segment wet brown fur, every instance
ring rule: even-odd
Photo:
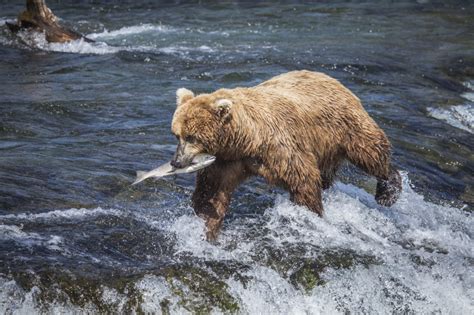
[[[307,71],[295,71],[280,75],[251,88],[221,89],[213,93],[195,96],[189,91],[182,89],[178,91],[178,106],[173,118],[172,130],[182,142],[189,137],[193,137],[192,154],[204,152],[216,155],[216,163],[198,172],[196,188],[193,197],[193,205],[197,214],[206,220],[208,240],[216,238],[228,207],[233,190],[249,176],[258,175],[263,177],[271,184],[278,185],[288,190],[293,201],[308,208],[319,215],[323,214],[321,190],[331,186],[336,172],[344,158],[378,179],[376,199],[381,204],[389,206],[395,202],[401,190],[400,174],[390,165],[391,146],[386,136],[364,109],[356,96],[336,80],[324,74]],[[217,105],[223,100],[230,101],[231,107]]]

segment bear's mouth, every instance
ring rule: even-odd
[[[215,162],[216,158],[215,156],[207,154],[197,154],[191,161],[189,164],[181,167],[175,167],[173,164],[172,167],[173,167],[170,173],[174,172],[185,173],[191,173],[204,168],[210,165]]]

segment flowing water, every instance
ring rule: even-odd
[[[24,7],[24,1],[2,1],[0,8],[0,313],[12,314],[89,312],[286,314],[383,313],[474,314],[473,266],[474,144],[474,7],[469,1],[373,3],[339,2],[308,4],[295,1],[286,4],[217,2],[189,4],[137,0],[120,2],[48,1],[52,9],[63,21],[98,42],[92,43],[47,44],[42,35],[10,34],[3,22],[14,19]],[[183,87],[206,93],[222,87],[251,86],[280,73],[297,69],[321,70],[340,80],[360,97],[369,113],[389,135],[394,148],[394,164],[403,172],[404,192],[394,208],[379,207],[373,199],[374,180],[345,165],[335,186],[324,193],[325,218],[320,218],[290,202],[286,193],[256,178],[244,184],[236,193],[217,244],[204,241],[203,222],[195,216],[189,202],[195,180],[192,174],[150,181],[131,187],[136,170],[149,170],[171,159],[176,143],[170,132],[176,89]]]

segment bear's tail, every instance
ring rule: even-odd
[[[401,177],[398,171],[391,165],[389,175],[386,180],[378,179],[376,190],[375,198],[378,204],[389,207],[393,205],[398,199],[401,193],[402,189],[402,182]]]

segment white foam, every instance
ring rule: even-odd
[[[23,290],[15,281],[0,277],[0,314],[7,314],[19,315],[30,314],[94,314],[99,311],[94,306],[90,304],[80,307],[73,304],[68,301],[64,303],[52,302],[49,306],[50,311],[46,312],[38,307],[38,302],[36,298],[41,291],[38,287],[34,286],[30,291]]]
[[[47,248],[51,250],[59,252],[63,255],[67,256],[72,255],[66,245],[63,237],[57,235],[45,234],[40,234],[33,232],[27,232],[23,230],[23,223],[28,222],[36,222],[40,221],[53,222],[59,220],[77,221],[86,218],[91,218],[102,215],[124,216],[123,212],[115,209],[103,209],[99,207],[94,209],[77,209],[57,210],[39,213],[24,213],[4,215],[0,216],[0,240],[10,240],[14,241],[20,246],[32,247],[33,246],[39,246]],[[83,254],[98,262],[98,259],[90,255]]]
[[[246,275],[252,280],[245,285],[233,279],[227,281],[233,296],[239,300],[244,313],[300,314],[305,313],[339,313],[346,309],[351,312],[384,313],[407,309],[416,313],[427,313],[441,311],[441,313],[465,314],[474,312],[471,268],[468,261],[474,257],[472,238],[474,223],[472,215],[461,210],[428,202],[411,189],[407,176],[403,175],[403,192],[398,202],[391,209],[378,206],[371,195],[354,186],[338,183],[335,188],[325,194],[325,217],[321,219],[304,208],[292,204],[286,197],[280,196],[276,199],[275,206],[266,210],[259,228],[262,232],[258,237],[246,239],[243,231],[256,222],[237,221],[230,226],[225,226],[218,246],[209,245],[203,239],[203,224],[201,220],[190,215],[185,215],[177,219],[170,230],[178,236],[178,252],[182,251],[207,260],[233,260],[254,266]],[[291,285],[282,275],[271,269],[258,263],[255,255],[263,245],[283,251],[290,245],[308,247],[301,257],[316,258],[321,251],[350,251],[370,256],[381,263],[368,266],[355,265],[348,269],[337,269],[327,268],[322,274],[326,283],[307,294]],[[425,265],[414,262],[415,256],[424,261],[429,261],[431,265]],[[320,250],[311,250],[316,245]]]
[[[7,45],[5,46],[10,46],[14,44],[14,42],[11,37],[7,36],[3,36],[3,34],[1,34],[1,28],[5,28],[4,34],[5,33],[9,33],[11,32],[7,31],[7,26],[4,24],[7,22],[14,24],[16,23],[16,20],[3,17],[1,18],[0,19],[0,44]]]
[[[47,212],[35,213],[22,213],[16,214],[0,215],[0,220],[4,219],[13,220],[20,220],[35,221],[39,219],[45,219],[49,220],[60,219],[67,219],[74,220],[86,217],[92,217],[100,215],[110,215],[119,216],[124,215],[122,211],[115,209],[104,209],[100,207],[92,209],[79,208],[81,209],[73,208],[65,210],[55,210]]]
[[[44,33],[24,31],[18,33],[19,38],[30,47],[36,48],[46,51],[71,53],[86,54],[96,54],[100,55],[117,53],[121,51],[138,52],[158,52],[171,55],[174,55],[185,58],[189,58],[189,54],[193,52],[210,53],[216,52],[215,49],[205,45],[195,47],[191,46],[174,45],[166,47],[156,47],[156,45],[115,46],[106,43],[101,41],[93,42],[88,42],[83,39],[76,40],[64,43],[48,43]],[[13,41],[2,37],[0,41],[7,45],[15,45]],[[150,59],[145,58],[148,63]],[[105,34],[103,39],[107,39]]]
[[[466,92],[460,95],[462,96],[462,97],[470,101],[470,102],[474,102],[474,92]]]
[[[462,129],[471,133],[474,133],[474,105],[470,104],[466,104],[464,105],[459,105],[453,106],[446,108],[428,108],[428,113],[433,117],[437,119],[442,120],[455,127]],[[463,97],[470,98],[468,97],[474,98],[474,93],[465,93]]]
[[[437,119],[442,120],[455,127],[462,129],[471,133],[474,133],[474,80],[470,80],[463,83],[463,85],[472,91],[463,93],[460,96],[466,99],[469,103],[461,105],[452,106],[447,108],[427,108],[429,115]]]
[[[21,227],[14,225],[8,225],[0,224],[0,239],[11,239],[15,240],[16,239],[40,239],[40,236],[36,233],[28,233],[23,231]]]
[[[381,265],[368,268],[362,267],[356,267],[349,270],[330,270],[325,273],[326,285],[314,289],[311,295],[317,298],[316,303],[321,304],[335,300],[336,308],[326,313],[332,313],[337,310],[346,309],[354,312],[372,314],[402,313],[406,312],[417,314],[437,313],[444,314],[467,314],[472,313],[473,307],[469,296],[455,275],[450,275],[443,272],[440,279],[437,279],[437,271],[395,266],[389,267]],[[407,259],[406,261],[400,261],[400,265],[411,262]]]
[[[125,36],[138,34],[151,32],[162,33],[171,33],[179,31],[174,28],[167,26],[163,25],[145,24],[135,25],[131,26],[123,27],[117,30],[110,31],[106,29],[102,32],[98,33],[92,33],[86,36],[92,39],[108,39]]]
[[[18,32],[18,37],[23,44],[24,48],[36,48],[46,51],[85,54],[113,54],[121,51],[138,52],[156,52],[189,58],[189,54],[193,52],[208,53],[215,53],[216,50],[206,45],[194,46],[175,45],[160,47],[152,43],[144,45],[125,45],[128,37],[138,34],[158,32],[159,33],[173,33],[180,32],[180,30],[169,26],[149,24],[138,25],[130,26],[111,31],[105,30],[99,33],[92,33],[85,36],[98,41],[96,42],[88,42],[83,39],[76,40],[64,43],[49,43],[46,39],[45,34],[40,32],[22,31]],[[0,43],[7,45],[19,46],[19,40],[0,36]],[[107,44],[106,41],[124,37],[123,38],[120,45]],[[148,63],[150,59],[145,58]]]
[[[160,304],[165,300],[169,302],[168,306],[171,314],[190,314],[190,312],[180,306],[178,297],[173,292],[167,283],[166,279],[162,277],[147,275],[136,284],[135,287],[142,295],[142,302],[140,306],[144,313],[149,314],[163,313]]]
[[[121,313],[125,313],[125,305],[128,299],[126,295],[118,292],[118,291],[112,288],[104,287],[102,287],[102,294],[101,301],[105,304],[112,306],[114,306],[115,309]]]
[[[6,26],[5,25],[6,22],[11,23],[16,23],[16,19],[13,19],[5,17],[0,17],[0,27]]]
[[[64,240],[61,236],[53,235],[41,235],[37,233],[33,232],[24,232],[22,226],[12,225],[8,225],[0,224],[0,240],[5,241],[9,240],[16,242],[20,246],[32,247],[35,246],[41,246],[57,252],[62,252],[67,255],[67,250],[64,249]]]
[[[29,293],[20,288],[16,282],[12,280],[7,279],[0,277],[0,313],[5,314],[34,314],[38,313],[37,304],[36,306],[34,295],[39,291],[37,288],[33,288]]]
[[[167,54],[173,55],[186,56],[190,53],[192,52],[213,53],[216,51],[212,48],[208,46],[204,45],[202,45],[198,47],[185,46],[181,46],[177,45],[179,46],[171,46],[159,48],[158,47],[157,51]]]
[[[472,91],[474,91],[474,80],[469,80],[467,81],[466,81],[462,84],[466,87]],[[472,102],[472,99],[471,100]]]
[[[249,255],[249,251],[253,247],[253,242],[246,243],[233,250],[228,250],[224,247],[214,245],[205,240],[205,226],[203,221],[194,215],[184,215],[176,219],[173,224],[169,226],[170,232],[176,234],[177,249],[174,255],[178,255],[182,253],[192,253],[194,257],[199,257],[211,260],[215,260],[219,261],[224,260],[236,260],[242,262],[249,262],[253,261]],[[221,240],[224,244],[227,241],[231,242],[233,236],[235,236],[232,232],[237,233],[238,227],[237,229],[229,232],[230,234],[226,233],[221,236]]]
[[[20,31],[18,34],[22,41],[26,43],[30,47],[34,47],[43,50],[47,51],[60,52],[75,53],[86,54],[109,54],[118,52],[121,49],[118,47],[110,46],[105,43],[101,42],[97,42],[93,43],[88,42],[83,39],[76,40],[64,43],[51,43],[47,42],[46,38],[44,33],[36,32],[24,31]]]
[[[176,238],[174,259],[186,259],[190,256],[195,259],[207,261],[235,262],[249,267],[242,275],[247,279],[244,283],[233,277],[217,276],[227,284],[227,292],[238,302],[241,314],[300,314],[374,313],[378,314],[407,312],[414,313],[473,314],[474,308],[473,277],[470,262],[474,258],[472,237],[474,232],[474,221],[471,214],[458,209],[425,201],[423,197],[412,190],[407,175],[403,174],[403,191],[398,202],[391,208],[379,207],[371,195],[356,187],[340,183],[324,194],[325,217],[320,218],[303,207],[296,206],[285,196],[278,196],[273,207],[268,208],[260,217],[242,217],[226,223],[217,245],[204,241],[204,223],[192,213],[191,208],[179,208],[175,217],[153,218],[146,212],[137,213],[134,217],[150,224],[150,227]],[[328,265],[319,274],[325,283],[307,291],[295,286],[288,278],[289,274],[277,270],[267,264],[260,256],[268,250],[283,253],[289,248],[301,248],[300,259],[315,261],[324,253],[348,252],[369,257],[373,262],[367,265],[355,262],[348,268]],[[187,296],[194,296],[189,287],[177,279],[166,279],[162,276],[146,275],[134,285],[142,295],[141,309],[147,313],[161,313],[161,303],[166,300],[172,314],[187,313],[176,292],[176,287]],[[60,246],[63,240],[25,232],[18,226],[8,226],[3,233],[21,239],[35,239],[50,246]],[[0,294],[3,305],[17,303],[20,310],[29,307],[28,296],[34,292],[20,292],[13,282],[6,281],[0,287],[21,297],[25,302],[16,297],[9,300]],[[127,295],[105,287],[102,294],[103,303],[115,306],[117,310],[124,310]],[[72,210],[37,214],[42,218],[73,217],[77,214]],[[97,208],[92,213],[125,215],[115,210]],[[19,218],[30,220],[35,217],[23,213]],[[84,210],[83,215],[91,215],[91,210]],[[215,306],[213,312],[218,313],[219,309]]]
[[[59,52],[75,53],[84,54],[97,54],[99,55],[116,53],[121,50],[121,48],[107,45],[106,43],[101,42],[97,42],[93,43],[87,42],[83,39],[72,41],[65,43],[47,43],[43,45],[36,46],[41,49],[50,51]]]
[[[227,281],[231,295],[238,299],[243,314],[343,314],[338,309],[334,300],[313,294],[306,294],[296,288],[285,279],[277,272],[267,267],[257,266],[244,274],[252,280],[245,285],[238,281],[231,279]]]

